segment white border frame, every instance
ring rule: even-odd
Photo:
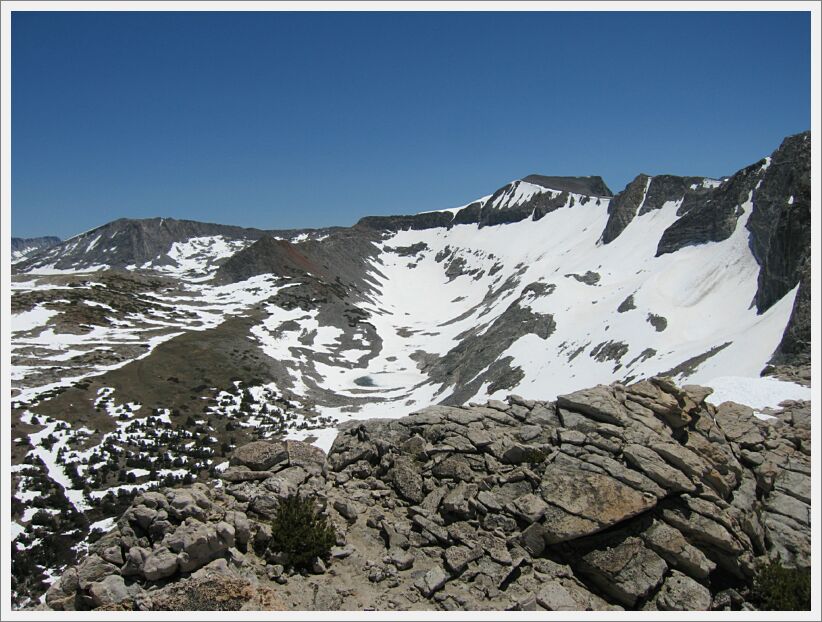
[[[11,249],[11,16],[14,11],[232,11],[513,11],[665,11],[806,11],[811,13],[812,257],[811,319],[812,325],[812,370],[818,372],[820,363],[819,333],[820,319],[820,211],[822,192],[818,133],[820,129],[820,21],[822,9],[817,1],[669,1],[634,0],[629,2],[515,1],[486,0],[466,2],[450,0],[441,2],[404,0],[393,2],[377,0],[329,1],[227,1],[221,0],[129,1],[98,0],[40,1],[8,0],[0,4],[0,141],[0,285],[2,289],[0,314],[0,460],[2,475],[0,482],[1,531],[0,549],[0,620],[166,620],[170,614],[161,612],[70,612],[18,611],[10,609],[10,506],[5,496],[10,487],[10,378],[6,372],[10,366],[10,317]],[[812,608],[810,612],[417,612],[183,612],[174,612],[176,619],[217,620],[378,620],[409,620],[432,619],[465,620],[750,620],[819,620],[822,602],[820,564],[820,440],[820,378],[818,373],[812,378],[812,589]]]

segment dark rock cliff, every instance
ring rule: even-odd
[[[633,219],[642,202],[649,177],[641,173],[610,201],[608,208],[609,218],[601,238],[603,243],[607,244],[615,240]]]
[[[810,133],[806,132],[785,139],[780,147],[772,154],[770,164],[761,180],[761,184],[754,192],[754,207],[747,225],[750,234],[750,247],[760,266],[756,304],[759,312],[765,311],[799,283],[805,266],[809,268],[811,224],[811,212]]]

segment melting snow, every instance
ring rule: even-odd
[[[749,406],[755,409],[778,408],[781,402],[787,400],[810,400],[812,392],[810,388],[797,384],[769,377],[719,376],[701,384],[712,387],[715,391],[706,399],[713,404],[718,405],[726,401],[731,401]]]

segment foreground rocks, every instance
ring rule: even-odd
[[[141,494],[109,534],[90,546],[89,555],[76,567],[68,568],[46,595],[51,609],[197,610],[202,609],[592,610],[627,609],[663,610],[753,608],[745,599],[759,561],[778,556],[787,566],[810,566],[810,409],[808,403],[786,403],[776,419],[761,421],[746,407],[726,402],[717,408],[704,401],[710,391],[657,378],[630,385],[597,386],[546,403],[517,398],[464,407],[433,406],[402,419],[344,423],[328,457],[310,445],[293,441],[256,442],[237,449],[219,487],[202,485]],[[283,498],[295,493],[312,498],[336,530],[337,543],[327,560],[316,560],[312,574],[298,575],[262,555],[270,535],[270,522]]]

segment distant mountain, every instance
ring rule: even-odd
[[[28,238],[11,237],[12,264],[23,260],[30,254],[35,251],[56,245],[61,242],[60,238],[52,236],[44,236],[46,237]]]
[[[140,268],[172,266],[186,254],[185,250],[174,246],[179,244],[190,245],[192,240],[220,241],[223,246],[231,242],[251,242],[267,234],[266,231],[233,226],[165,218],[154,218],[142,220],[119,219],[73,237],[59,244],[33,253],[17,266],[18,271],[27,271],[34,268],[64,270],[92,269],[101,267]],[[219,247],[215,252],[226,251],[230,249]]]

